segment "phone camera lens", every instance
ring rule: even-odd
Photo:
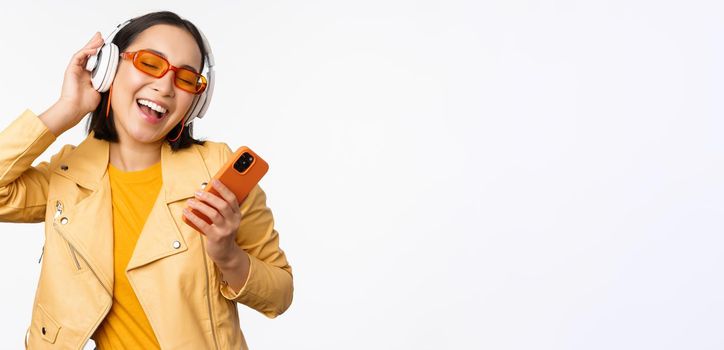
[[[248,169],[253,160],[253,156],[251,156],[248,152],[244,152],[237,160],[234,165],[234,167],[238,172],[242,173]]]

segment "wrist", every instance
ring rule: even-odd
[[[66,101],[59,100],[44,112],[37,117],[44,123],[51,133],[52,133],[57,137],[70,128],[66,125],[71,116],[75,113],[72,107],[65,102]]]
[[[244,263],[243,259],[247,259],[246,256],[246,252],[237,245],[233,244],[228,248],[224,250],[224,253],[214,259],[213,259],[217,266],[222,270],[234,270]]]
[[[65,120],[78,120],[86,114],[81,114],[76,103],[65,99],[61,97],[54,103],[53,108],[56,108],[60,114],[61,113],[68,118]]]
[[[231,259],[224,264],[220,265],[217,264],[221,274],[221,283],[232,289],[234,293],[238,293],[245,284],[250,272],[251,263],[249,255],[243,249],[239,248],[233,259]]]

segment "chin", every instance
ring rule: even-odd
[[[147,128],[140,127],[129,133],[129,136],[138,142],[147,143],[155,143],[159,141],[164,139],[165,133],[159,134],[158,130],[155,130]]]
[[[140,136],[132,135],[132,138],[136,141],[140,143],[145,143],[147,144],[156,143],[164,138],[153,135],[155,136],[147,137],[143,135]]]

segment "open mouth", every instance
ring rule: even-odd
[[[137,98],[136,102],[141,111],[148,115],[153,116],[154,116],[158,119],[161,119],[168,115],[169,111],[164,112],[166,113],[161,113],[147,106],[140,103],[138,99]]]

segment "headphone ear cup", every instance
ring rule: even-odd
[[[194,107],[192,116],[189,120],[189,121],[195,119],[193,118],[198,118],[202,111],[203,107],[207,100],[207,96],[206,91],[205,91],[200,94],[193,107]]]
[[[209,83],[206,90],[199,95],[198,99],[194,99],[194,103],[192,106],[193,113],[187,121],[187,123],[191,122],[194,118],[203,118],[210,104],[211,98],[213,94],[214,82],[214,74],[212,70],[209,74]]]
[[[189,125],[191,122],[195,117],[197,109],[197,104],[199,100],[199,96],[196,96],[192,101],[192,103],[188,110],[184,120],[183,121],[185,125]]]
[[[107,52],[108,50],[106,45],[104,44],[97,52],[94,56],[90,57],[86,69],[91,70],[91,82],[94,89],[100,90],[104,78],[106,74],[107,68],[107,62],[102,61],[108,56]]]
[[[95,89],[100,92],[105,92],[109,89],[116,72],[118,61],[119,51],[116,45],[112,43],[108,44],[104,44],[98,52],[95,57],[90,59],[86,69],[92,68],[91,75],[91,81],[94,88]],[[93,60],[95,63],[95,67],[89,67]]]
[[[98,90],[100,92],[104,92],[108,91],[114,79],[117,69],[119,61],[119,49],[115,44],[111,43],[108,47],[106,53],[105,58],[101,57],[101,61],[102,67],[108,67],[104,70],[104,74]]]
[[[211,100],[211,90],[207,90],[202,93],[202,95],[203,95],[199,102],[199,103],[197,107],[197,115],[196,113],[197,118],[203,118]]]

